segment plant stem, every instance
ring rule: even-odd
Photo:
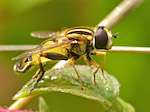
[[[98,27],[101,26],[105,26],[109,29],[111,28],[116,24],[126,15],[133,9],[142,3],[144,0],[124,0],[113,10],[112,11],[112,12],[107,15],[95,28],[96,31]]]
[[[113,52],[123,52],[138,53],[150,53],[150,47],[135,47],[121,46],[114,46],[109,50],[104,50],[102,49],[98,51]],[[29,50],[34,48],[38,45],[1,45],[0,48],[1,53],[3,51],[20,51]]]
[[[134,47],[120,46],[114,46],[109,50],[101,50],[99,51],[110,52],[123,52],[136,53],[150,53],[150,47]]]
[[[9,107],[8,109],[11,110],[19,110],[26,106],[35,96],[36,95],[32,95],[24,98],[20,98],[20,99],[16,101],[10,106]]]
[[[38,45],[0,45],[0,52],[7,51],[23,51],[32,49],[36,47]]]

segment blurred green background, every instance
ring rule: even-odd
[[[119,4],[123,0],[117,0],[113,1],[107,0],[11,0],[0,0],[0,45],[15,45],[38,44],[44,40],[30,37],[30,32],[38,30],[47,30],[56,31],[61,30],[62,27],[85,26],[94,26],[98,24],[113,8]],[[104,69],[116,77],[119,81],[121,85],[120,97],[134,106],[137,112],[149,112],[150,90],[150,54],[132,53],[107,53],[107,58],[106,63]],[[114,46],[127,46],[150,47],[150,13],[149,15],[150,7],[150,1],[147,0],[139,7],[123,19],[121,22],[114,26],[111,30],[114,33],[119,33],[119,38],[114,40]],[[13,102],[11,99],[20,88],[29,80],[30,80],[35,71],[34,70],[24,75],[17,75],[13,71],[13,66],[16,61],[11,61],[11,58],[23,52],[0,52],[0,106],[9,106]],[[48,97],[51,104],[53,110],[68,112],[70,111],[75,112],[80,111],[85,112],[89,112],[93,111],[98,112],[100,108],[100,103],[93,101],[66,94],[58,93],[53,93]],[[37,110],[37,98],[25,109],[30,109]],[[95,56],[94,59],[99,63],[101,63],[103,58],[100,56]],[[83,64],[83,62],[78,61],[78,64]]]

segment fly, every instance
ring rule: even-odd
[[[84,61],[89,65],[88,62],[97,67],[96,71],[94,73],[94,83],[96,86],[96,80],[95,76],[98,70],[101,68],[101,70],[104,77],[104,73],[103,69],[106,57],[106,52],[99,52],[94,50],[99,49],[104,49],[108,50],[112,48],[113,42],[112,37],[117,37],[117,35],[115,34],[111,34],[106,27],[102,26],[100,26],[95,32],[94,27],[86,27],[80,26],[82,27],[75,27],[56,32],[49,32],[45,31],[37,32],[33,32],[32,31],[31,36],[39,38],[49,38],[49,39],[45,41],[38,46],[34,49],[27,51],[22,54],[18,56],[13,58],[13,60],[17,60],[21,58],[25,58],[21,61],[17,62],[14,66],[14,71],[22,73],[24,73],[29,70],[32,66],[39,65],[39,68],[33,78],[36,78],[36,81],[30,90],[30,94],[32,92],[45,73],[44,67],[45,67],[47,62],[57,60],[66,60],[71,59],[73,67],[76,73],[80,83],[81,90],[83,90],[83,86],[78,72],[76,69],[74,64],[76,60],[83,56]],[[103,61],[101,66],[94,61],[90,56],[91,55],[103,55],[104,57]]]

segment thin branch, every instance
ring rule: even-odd
[[[124,52],[133,53],[150,53],[150,47],[132,47],[118,46],[114,46],[109,50],[102,50],[100,51],[109,52],[123,52],[126,53]]]
[[[135,7],[143,1],[144,0],[124,0],[121,4],[116,7],[106,18],[95,27],[95,30],[97,30],[97,27],[100,26],[105,26],[109,29],[120,21],[120,19],[124,16]],[[54,68],[61,68],[61,67],[69,64],[72,62],[69,60],[67,61],[61,61],[57,63],[58,64],[53,67]],[[22,107],[26,105],[26,101],[25,103],[26,99],[30,100],[28,102],[34,98],[29,99],[29,97],[25,97],[27,98],[22,98],[22,100],[17,105],[24,105],[20,108],[18,109],[24,108]],[[16,106],[15,106],[12,108],[9,107],[10,110],[13,110],[17,109]],[[13,105],[15,105],[15,104],[17,101],[12,104]]]
[[[119,22],[120,20],[132,10],[144,1],[145,0],[126,0],[122,1],[111,13],[108,13],[110,14],[106,16],[95,28],[96,31],[98,27],[101,26],[105,26],[109,29]]]
[[[98,51],[113,52],[123,52],[138,53],[150,53],[150,47],[133,47],[119,46],[114,46],[109,50],[102,50],[102,49]],[[32,49],[36,47],[38,45],[0,45],[0,52],[5,51],[23,51]]]
[[[38,45],[0,45],[0,52],[7,51],[23,51],[32,49],[36,47]]]
[[[36,95],[32,96],[29,96],[25,98],[20,98],[20,99],[16,101],[10,106],[9,107],[8,109],[11,110],[19,110],[26,106],[35,96]]]

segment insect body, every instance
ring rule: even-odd
[[[97,67],[97,69],[94,73],[94,81],[96,86],[95,74],[99,69],[100,67],[101,66],[91,59],[90,55],[104,55],[104,59],[101,68],[103,76],[104,75],[103,71],[103,67],[105,62],[106,54],[105,52],[96,52],[93,50],[98,49],[103,49],[110,50],[113,44],[112,37],[116,37],[118,35],[114,34],[111,34],[106,27],[100,26],[95,32],[93,27],[75,27],[67,29],[57,32],[35,32],[31,33],[32,36],[40,38],[49,38],[49,39],[45,41],[38,46],[34,49],[29,51],[27,51],[20,55],[12,59],[15,60],[25,57],[22,61],[17,62],[14,66],[14,71],[23,73],[25,72],[33,66],[39,64],[39,69],[36,74],[33,78],[37,78],[36,82],[31,89],[30,92],[32,92],[40,80],[43,76],[45,72],[44,67],[46,62],[56,60],[65,60],[72,59],[72,64],[77,74],[80,84],[81,90],[83,90],[82,81],[81,83],[80,77],[74,65],[74,62],[82,56],[86,63],[88,64],[87,60],[96,67]]]

